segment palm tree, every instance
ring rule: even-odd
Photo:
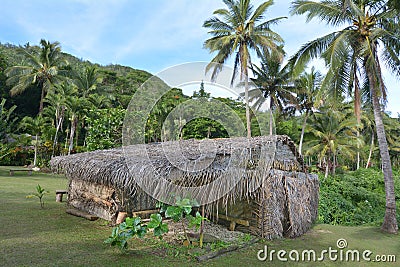
[[[272,111],[284,112],[289,108],[291,104],[295,104],[296,100],[293,94],[294,90],[294,85],[291,81],[292,75],[288,68],[282,66],[284,52],[281,49],[278,53],[272,52],[270,56],[263,54],[261,60],[261,68],[253,64],[252,63],[251,68],[255,77],[251,79],[256,88],[248,91],[249,101],[254,103],[252,108],[259,110],[267,99],[270,101],[269,106],[271,112],[269,126],[269,134],[273,135],[272,126],[273,125],[272,118]]]
[[[85,98],[88,98],[90,94],[94,92],[99,84],[101,84],[102,80],[102,78],[99,74],[97,68],[94,66],[88,66],[83,72],[79,72],[75,73],[73,79],[74,83],[77,87],[80,95]]]
[[[367,168],[371,166],[371,162],[373,153],[376,149],[375,148],[375,137],[376,133],[374,121],[374,117],[372,105],[369,103],[365,103],[362,108],[363,112],[361,118],[361,122],[360,126],[362,127],[361,135],[363,136],[365,142],[366,142],[370,143],[368,151],[368,155],[366,165],[365,163],[365,168]]]
[[[400,44],[398,24],[400,14],[385,1],[381,0],[348,0],[324,1],[320,2],[299,0],[292,3],[292,14],[307,14],[308,20],[318,17],[323,21],[333,26],[346,25],[344,29],[326,35],[304,45],[295,55],[292,59],[293,64],[304,65],[309,59],[323,55],[330,69],[327,77],[333,77],[337,85],[347,87],[354,85],[354,78],[359,78],[369,85],[373,108],[377,135],[384,175],[386,198],[386,210],[382,230],[391,233],[398,233],[398,224],[396,218],[396,208],[393,175],[388,147],[382,116],[382,109],[381,100],[386,100],[386,93],[381,68],[381,62],[385,62],[395,75],[400,75],[400,61],[398,56],[400,52]],[[378,47],[383,52],[378,54]]]
[[[228,9],[220,9],[213,11],[215,16],[205,21],[203,27],[211,29],[209,33],[213,36],[204,42],[204,47],[212,53],[217,52],[216,55],[206,67],[206,72],[213,68],[212,76],[212,80],[215,80],[218,74],[222,69],[225,62],[235,53],[234,68],[231,82],[231,86],[236,78],[240,66],[240,80],[245,82],[246,121],[247,131],[247,137],[251,137],[250,116],[248,93],[248,69],[251,64],[251,50],[255,50],[257,56],[261,57],[263,50],[266,53],[277,50],[279,44],[284,42],[280,35],[271,30],[270,26],[278,23],[283,17],[266,20],[264,15],[268,8],[273,4],[272,0],[267,1],[262,3],[254,10],[250,0],[222,0]]]
[[[302,129],[299,144],[299,153],[302,154],[302,150],[304,135],[308,117],[312,114],[314,109],[318,108],[322,103],[322,93],[321,86],[322,74],[313,67],[312,66],[310,72],[304,72],[299,78],[294,81],[297,95],[297,108],[300,112],[304,112],[304,116],[302,125]]]
[[[77,97],[78,96],[70,96],[69,99],[69,110],[70,130],[70,135],[68,151],[68,155],[70,155],[74,145],[73,143],[75,135],[76,132],[77,134],[78,121],[79,123],[80,116],[82,116],[85,111],[84,106],[86,106],[88,101],[86,99]]]
[[[22,119],[20,126],[20,128],[25,129],[32,135],[35,135],[34,160],[33,165],[36,166],[37,164],[37,153],[39,141],[39,137],[43,131],[46,125],[46,119],[40,115],[38,115],[38,116],[34,118],[27,116]]]
[[[55,120],[54,123],[56,130],[54,135],[53,148],[52,156],[54,156],[58,141],[58,134],[62,127],[64,121],[65,115],[70,104],[70,100],[69,100],[71,96],[77,93],[77,89],[73,85],[64,82],[59,84],[55,85],[54,90],[47,94],[45,100],[49,105],[44,109],[43,114],[48,116],[49,119],[54,115]]]
[[[349,116],[345,109],[338,111],[324,108],[327,110],[314,113],[314,119],[311,125],[310,124],[306,131],[310,133],[315,137],[306,143],[308,149],[305,155],[313,155],[318,154],[320,162],[325,161],[325,177],[329,176],[328,175],[331,168],[334,175],[337,164],[338,155],[350,158],[354,158],[355,154],[354,151],[357,144],[362,144],[362,140],[356,136],[356,130],[358,125],[356,119]]]
[[[19,48],[18,52],[25,58],[23,65],[14,66],[6,69],[6,75],[8,76],[7,85],[13,85],[9,93],[13,96],[23,92],[33,84],[37,85],[41,90],[41,96],[39,108],[39,113],[41,113],[43,109],[43,103],[46,93],[48,92],[52,85],[59,81],[62,77],[66,75],[66,70],[60,69],[68,63],[62,56],[61,49],[58,42],[51,43],[43,39],[40,42],[41,47],[39,51],[34,49],[24,48]]]

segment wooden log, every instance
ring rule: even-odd
[[[132,216],[135,217],[135,216],[137,217],[141,217],[147,215],[145,216],[150,215],[156,213],[160,212],[159,211],[159,209],[150,209],[152,210],[148,210],[138,211],[132,212]]]
[[[66,210],[66,213],[76,216],[81,217],[87,219],[91,221],[97,220],[98,218],[98,217],[85,212],[80,210],[70,208]]]
[[[230,224],[229,229],[230,231],[234,231],[236,226],[236,222],[235,221],[231,221]]]

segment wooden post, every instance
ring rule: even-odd
[[[127,212],[118,212],[117,218],[116,220],[116,224],[120,224],[125,221],[125,220],[127,216]]]
[[[66,192],[68,191],[62,190],[56,190],[56,202],[62,202],[63,195],[68,193]]]
[[[62,198],[63,194],[58,193],[57,195],[56,193],[56,202],[62,202]]]

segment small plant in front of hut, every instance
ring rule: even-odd
[[[110,237],[103,242],[111,245],[119,247],[124,252],[128,247],[128,240],[136,236],[140,238],[144,237],[149,229],[154,229],[153,234],[161,239],[163,234],[168,233],[168,225],[162,222],[162,218],[160,214],[153,214],[150,216],[150,220],[147,225],[143,224],[140,217],[127,217],[124,222],[113,228],[112,233]]]
[[[162,216],[158,213],[154,214],[151,214],[149,223],[147,224],[147,228],[149,229],[153,229],[154,236],[159,237],[161,240],[163,235],[169,231],[168,226],[168,224],[162,222]]]
[[[199,237],[199,245],[202,249],[203,245],[204,230],[203,227],[204,221],[209,221],[209,220],[201,215],[200,212],[197,211],[195,215],[196,216],[188,215],[187,214],[187,218],[189,222],[189,226],[190,228],[195,227],[197,231],[200,230]],[[204,215],[204,212],[203,213]]]
[[[31,198],[35,197],[39,198],[41,208],[44,208],[44,203],[43,199],[44,195],[49,193],[51,192],[47,191],[38,184],[36,187],[36,192],[30,195],[26,196],[26,198]]]
[[[168,206],[165,211],[165,217],[167,218],[171,218],[174,222],[178,222],[181,221],[182,226],[186,240],[188,245],[190,244],[190,240],[185,227],[183,220],[182,219],[186,216],[184,215],[188,215],[191,213],[192,209],[193,202],[189,199],[185,198],[184,199],[180,199],[178,198],[175,206]]]
[[[113,246],[118,246],[122,250],[126,250],[128,247],[128,240],[136,236],[140,238],[144,237],[147,231],[146,227],[142,225],[141,217],[132,217],[134,218],[127,217],[124,222],[113,228],[111,236],[106,240],[104,242]]]
[[[165,213],[165,218],[171,218],[175,222],[181,221],[182,226],[186,240],[186,245],[190,245],[190,240],[183,221],[184,216],[188,221],[190,228],[195,226],[197,230],[200,228],[204,220],[208,219],[204,217],[197,211],[194,217],[191,214],[193,206],[199,206],[197,201],[186,198],[182,199],[178,198],[175,206],[169,206],[165,209],[164,205]],[[203,239],[203,232],[201,228],[200,235],[200,247],[202,247]],[[163,212],[163,206],[161,210]]]

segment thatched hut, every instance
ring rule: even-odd
[[[250,138],[235,138],[204,140],[189,140],[128,146],[123,148],[90,152],[52,158],[50,164],[53,170],[66,175],[69,180],[69,205],[110,221],[115,221],[119,211],[137,212],[155,209],[157,199],[169,203],[173,202],[170,197],[190,197],[205,205],[208,215],[215,220],[231,222],[231,229],[238,225],[238,230],[247,231],[265,238],[273,238],[285,236],[296,237],[307,231],[317,216],[319,183],[316,175],[307,173],[301,156],[297,153],[294,143],[286,136],[265,136]]]

